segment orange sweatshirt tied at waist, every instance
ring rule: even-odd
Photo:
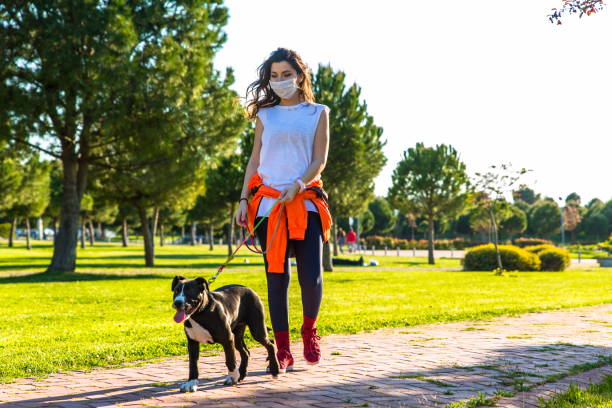
[[[266,251],[265,257],[268,262],[268,272],[275,273],[283,273],[288,239],[303,240],[307,226],[308,214],[304,200],[309,199],[314,203],[320,215],[324,242],[328,241],[330,234],[332,221],[328,205],[324,198],[318,196],[315,190],[306,190],[297,194],[292,201],[276,204],[268,215]],[[260,202],[263,197],[280,198],[281,192],[269,186],[264,185],[261,177],[256,171],[249,181],[248,186],[249,192],[258,187],[256,192],[248,204],[248,229],[253,232],[255,219]],[[319,179],[308,184],[306,188],[313,187],[322,188],[323,182]],[[274,231],[278,224],[278,229],[274,237]],[[281,217],[280,224],[278,217]]]

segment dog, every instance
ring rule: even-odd
[[[223,385],[234,385],[243,380],[247,373],[248,360],[250,353],[244,342],[244,329],[248,326],[253,338],[264,346],[268,355],[270,373],[275,379],[280,371],[273,343],[268,337],[265,321],[264,307],[258,295],[250,288],[240,285],[229,285],[210,291],[207,281],[200,277],[190,281],[182,276],[175,276],[172,282],[173,306],[177,311],[174,317],[175,323],[184,323],[189,359],[189,376],[188,381],[180,385],[180,392],[193,392],[197,391],[199,373],[198,366],[200,343],[209,344],[219,343],[223,347],[228,372]],[[240,354],[241,360],[238,370],[236,361],[235,348]]]

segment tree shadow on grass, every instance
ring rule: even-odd
[[[0,284],[17,283],[33,283],[56,282],[96,281],[109,280],[115,280],[138,279],[144,280],[153,279],[168,279],[168,275],[158,274],[119,274],[97,273],[82,273],[78,272],[72,273],[64,273],[54,274],[42,272],[40,273],[28,274],[16,276],[12,276],[0,277]]]
[[[144,260],[143,256],[125,255],[127,256],[106,256],[102,257],[88,256],[79,256],[77,260],[77,269],[84,268],[92,269],[117,270],[160,269],[213,269],[217,268],[224,262],[225,258],[222,259],[218,256],[219,261],[198,262],[188,261],[204,258],[213,258],[213,256],[169,255],[156,255],[157,265],[153,267],[148,267],[144,265]],[[50,262],[50,258],[29,258],[21,257],[8,260],[0,260],[0,271],[14,271],[30,269],[46,268]],[[240,265],[256,266],[260,267],[264,265],[262,260],[251,260],[247,265],[235,260],[229,264],[233,266]],[[164,259],[176,260],[184,260],[187,262],[177,263],[162,263]],[[119,261],[116,262],[87,262],[95,259],[106,260],[115,259]],[[142,263],[137,263],[121,262],[120,260],[132,260],[142,260]]]

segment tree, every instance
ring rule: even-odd
[[[604,212],[606,205],[601,200],[594,198],[589,203],[584,214],[581,222],[578,227],[583,238],[590,240],[600,241],[608,235],[608,228],[609,220]]]
[[[31,236],[30,218],[41,216],[49,202],[50,188],[50,165],[46,162],[41,162],[37,153],[28,158],[28,161],[19,166],[19,171],[22,175],[20,184],[17,191],[16,200],[8,212],[12,219],[11,237],[9,241],[9,246],[12,246],[12,234],[18,218],[24,218],[26,227],[26,246],[28,250],[32,248],[30,240]]]
[[[567,201],[567,205],[563,208],[563,221],[565,230],[571,232],[571,237],[572,243],[576,244],[576,230],[582,219],[579,208],[578,209],[579,204],[573,204],[575,203],[579,203],[579,198],[577,201],[571,200],[572,201]]]
[[[382,197],[377,197],[368,204],[368,208],[374,217],[374,225],[370,232],[375,235],[385,235],[391,231],[396,221],[396,217],[393,212],[393,210],[386,199]]]
[[[130,137],[131,132],[110,132],[118,123],[128,127],[134,122],[125,115],[139,108],[143,98],[159,97],[152,101],[161,105],[159,119],[174,119],[188,115],[193,99],[199,97],[212,69],[212,58],[226,38],[221,29],[228,20],[227,9],[218,2],[172,0],[161,2],[138,0],[127,2],[82,2],[78,4],[67,0],[54,0],[42,2],[12,2],[0,4],[0,116],[0,137],[7,137],[14,144],[26,144],[62,161],[64,177],[59,231],[55,241],[53,256],[48,272],[70,272],[75,270],[77,235],[81,200],[86,189],[89,170],[92,165],[111,166],[105,159],[119,152],[118,139]],[[155,120],[151,124],[152,130],[161,120]],[[157,91],[155,95],[149,90],[151,86]],[[183,121],[174,122],[179,127]],[[160,84],[166,85],[160,92]]]
[[[512,213],[510,205],[505,199],[505,195],[511,192],[517,182],[527,171],[526,169],[514,170],[510,164],[501,164],[500,166],[492,165],[487,173],[481,173],[477,172],[472,182],[472,189],[474,193],[474,203],[488,214],[491,224],[491,229],[496,253],[498,268],[497,275],[503,275],[503,266],[499,249],[498,234],[499,226],[499,222],[510,217]]]
[[[368,114],[366,101],[360,101],[361,89],[355,82],[348,89],[345,84],[346,74],[341,71],[334,71],[330,65],[319,65],[318,70],[313,80],[313,90],[316,101],[330,107],[329,125],[330,129],[329,151],[325,169],[322,175],[325,189],[329,196],[329,205],[332,216],[332,228],[331,239],[334,246],[334,254],[337,254],[337,224],[335,220],[339,217],[356,217],[363,212],[368,202],[373,198],[374,192],[373,180],[383,168],[387,160],[382,150],[386,142],[382,138],[383,129],[374,123],[374,118]],[[326,242],[324,246],[323,265],[326,271],[332,271],[330,243]]]
[[[236,140],[244,128],[246,121],[236,93],[229,88],[234,81],[233,71],[228,69],[224,78],[218,71],[212,72],[202,87],[194,89],[184,89],[167,88],[165,76],[173,77],[179,73],[160,75],[145,88],[133,94],[134,106],[126,114],[127,119],[109,130],[117,135],[116,149],[109,153],[107,161],[110,168],[99,174],[101,188],[116,200],[127,202],[138,210],[143,237],[146,266],[154,266],[154,235],[157,227],[159,210],[181,200],[180,208],[192,208],[196,199],[204,190],[204,181],[206,170],[217,162],[219,155],[236,150]],[[189,104],[181,104],[181,98],[188,98]],[[168,106],[173,106],[173,110],[168,110]]]
[[[589,16],[602,10],[605,4],[603,0],[562,0],[562,7],[558,9],[553,7],[551,14],[548,15],[549,21],[558,25],[562,25],[562,17],[566,14],[578,14],[580,19],[585,15]]]
[[[188,212],[187,218],[192,224],[192,231],[191,244],[195,246],[195,228],[193,228],[199,221],[208,229],[209,243],[209,250],[214,250],[214,232],[216,228],[221,228],[224,224],[226,220],[225,213],[219,210],[217,206],[218,205],[217,198],[214,194],[214,189],[212,192],[208,187],[205,193],[206,194],[198,196],[195,206]]]
[[[565,200],[566,204],[571,204],[577,206],[579,206],[581,202],[581,198],[577,193],[573,192],[568,195]]]
[[[15,203],[19,200],[19,193],[22,180],[24,174],[21,170],[18,160],[14,154],[9,154],[8,150],[0,151],[0,214],[4,213],[8,210],[12,208]],[[11,229],[9,237],[9,246],[12,246],[12,239],[14,231],[14,224],[11,222]]]
[[[554,202],[542,200],[534,205],[529,217],[529,222],[532,227],[532,231],[540,237],[548,237],[558,232],[560,228],[560,223],[561,211],[558,205]]]
[[[209,171],[206,177],[207,195],[211,200],[208,204],[212,210],[218,213],[225,214],[225,218],[228,222],[227,229],[228,255],[233,252],[232,245],[234,238],[234,224],[233,217],[240,197],[244,175],[244,171],[239,155],[235,154],[222,159],[217,167]]]
[[[462,209],[466,201],[466,186],[468,182],[465,165],[460,159],[458,153],[452,146],[442,144],[435,147],[425,147],[423,143],[417,143],[414,148],[410,148],[403,153],[403,157],[397,165],[392,176],[392,185],[388,192],[387,198],[392,205],[404,213],[413,212],[426,218],[428,225],[428,264],[434,264],[434,221],[454,216]]]
[[[86,228],[87,220],[88,222],[92,209],[93,211],[94,201],[92,195],[85,193],[82,198],[80,207],[81,217],[81,248],[85,250],[85,240],[87,235]],[[93,238],[90,230],[90,245],[93,245]]]
[[[512,237],[512,236],[523,233],[526,229],[528,223],[526,214],[518,207],[514,205],[509,205],[509,213],[507,217],[500,222],[500,230],[506,233]]]
[[[517,190],[512,191],[512,194],[515,204],[519,201],[532,205],[540,199],[540,194],[536,194],[535,191],[524,184],[520,184]]]

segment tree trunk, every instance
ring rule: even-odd
[[[128,229],[127,218],[125,217],[123,217],[122,224],[122,245],[123,247],[127,247],[129,242]]]
[[[209,226],[209,250],[212,251],[214,250],[214,227],[212,223]]]
[[[197,225],[195,221],[193,221],[191,227],[191,245],[194,246],[196,245]]]
[[[74,272],[76,265],[76,250],[78,235],[81,200],[86,186],[87,174],[87,166],[86,161],[88,157],[88,150],[87,146],[82,146],[81,157],[82,158],[78,159],[73,146],[71,151],[64,152],[62,162],[63,166],[63,190],[60,214],[60,228],[55,240],[53,255],[51,262],[47,270],[48,273]]]
[[[185,224],[181,225],[181,241],[179,242],[183,243],[183,241],[185,234],[185,225],[183,225]]]
[[[43,222],[42,217],[38,217],[37,220],[38,238],[39,240],[43,240],[45,239],[44,226]]]
[[[435,264],[434,255],[434,231],[435,227],[433,215],[429,215],[428,220],[428,264],[432,264],[431,265]]]
[[[85,247],[85,239],[86,231],[85,224],[85,220],[82,220],[81,223],[81,248],[84,249]]]
[[[165,243],[164,240],[164,227],[163,223],[160,223],[159,227],[160,231],[160,247],[163,247]]]
[[[31,250],[31,246],[30,237],[31,233],[30,220],[28,216],[25,217],[26,229],[26,248],[29,250]]]
[[[502,264],[500,252],[498,246],[498,237],[497,226],[495,216],[493,211],[490,207],[489,210],[489,214],[491,219],[492,225],[493,239],[495,247],[498,266],[499,269],[496,275],[502,275],[503,273],[503,266]]]
[[[232,254],[233,250],[234,232],[234,218],[235,204],[232,204],[230,207],[229,221],[228,232],[228,256]]]
[[[90,246],[93,246],[94,244],[94,237],[95,239],[94,232],[93,223],[90,219],[88,222],[89,232],[89,236]]]
[[[143,237],[144,241],[145,257],[145,266],[150,267],[154,267],[154,243],[151,228],[147,217],[145,208],[139,205],[137,207],[139,214],[141,222]]]
[[[55,245],[55,240],[57,236],[58,229],[57,226],[57,222],[58,222],[57,218],[53,218],[52,220],[53,238],[53,245]]]
[[[159,208],[157,207],[155,207],[153,215],[152,233],[152,237],[154,237],[157,235],[157,231],[159,218]]]
[[[337,257],[339,254],[338,245],[337,232],[338,234],[337,226],[333,219],[332,220],[332,226],[331,237],[333,240],[333,256]]]
[[[17,217],[15,216],[13,216],[11,222],[10,230],[9,234],[8,243],[8,247],[13,247],[14,239],[15,232],[17,224]]]
[[[327,272],[333,272],[332,253],[329,240],[326,242],[324,242],[323,247],[323,270]]]

